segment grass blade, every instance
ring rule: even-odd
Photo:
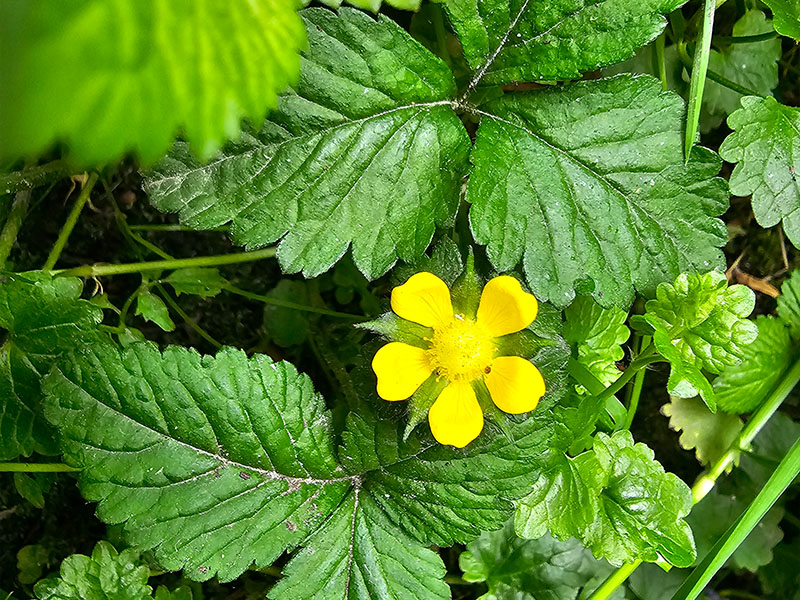
[[[694,55],[690,86],[684,150],[685,161],[688,162],[691,149],[697,134],[704,89],[710,54],[710,50],[716,4],[715,0],[704,0],[704,10],[699,39]]]

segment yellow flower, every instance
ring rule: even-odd
[[[506,413],[519,414],[533,410],[545,391],[544,379],[538,369],[526,359],[518,356],[498,356],[496,339],[525,329],[535,320],[538,310],[538,303],[534,296],[524,291],[517,280],[509,276],[494,277],[484,286],[474,321],[454,312],[448,287],[441,279],[428,272],[414,274],[405,284],[394,288],[391,298],[392,311],[402,318],[433,329],[432,337],[426,339],[430,347],[422,348],[399,342],[391,342],[379,349],[371,364],[377,376],[377,392],[381,398],[391,401],[407,400],[433,373],[448,383],[430,408],[428,418],[432,433],[438,442],[462,448],[476,438],[483,428],[483,414],[474,388],[484,383],[495,405]]]

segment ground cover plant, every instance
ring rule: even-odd
[[[296,5],[288,0],[34,3],[8,0],[0,4],[0,599],[402,599],[573,600],[800,599],[800,393],[800,158],[800,5],[796,1],[652,0],[404,0]]]

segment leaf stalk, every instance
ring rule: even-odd
[[[83,208],[89,199],[92,191],[97,181],[99,176],[97,172],[92,172],[82,189],[71,210],[60,232],[58,237],[43,266],[43,270],[49,271],[53,269],[59,258],[75,226]]]

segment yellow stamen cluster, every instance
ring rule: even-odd
[[[474,321],[465,319],[462,315],[457,314],[449,324],[443,327],[435,328],[430,347],[427,351],[427,356],[430,366],[438,375],[449,381],[462,381],[467,382],[477,379],[489,372],[491,363],[494,357],[495,349],[491,335],[484,328]]]

